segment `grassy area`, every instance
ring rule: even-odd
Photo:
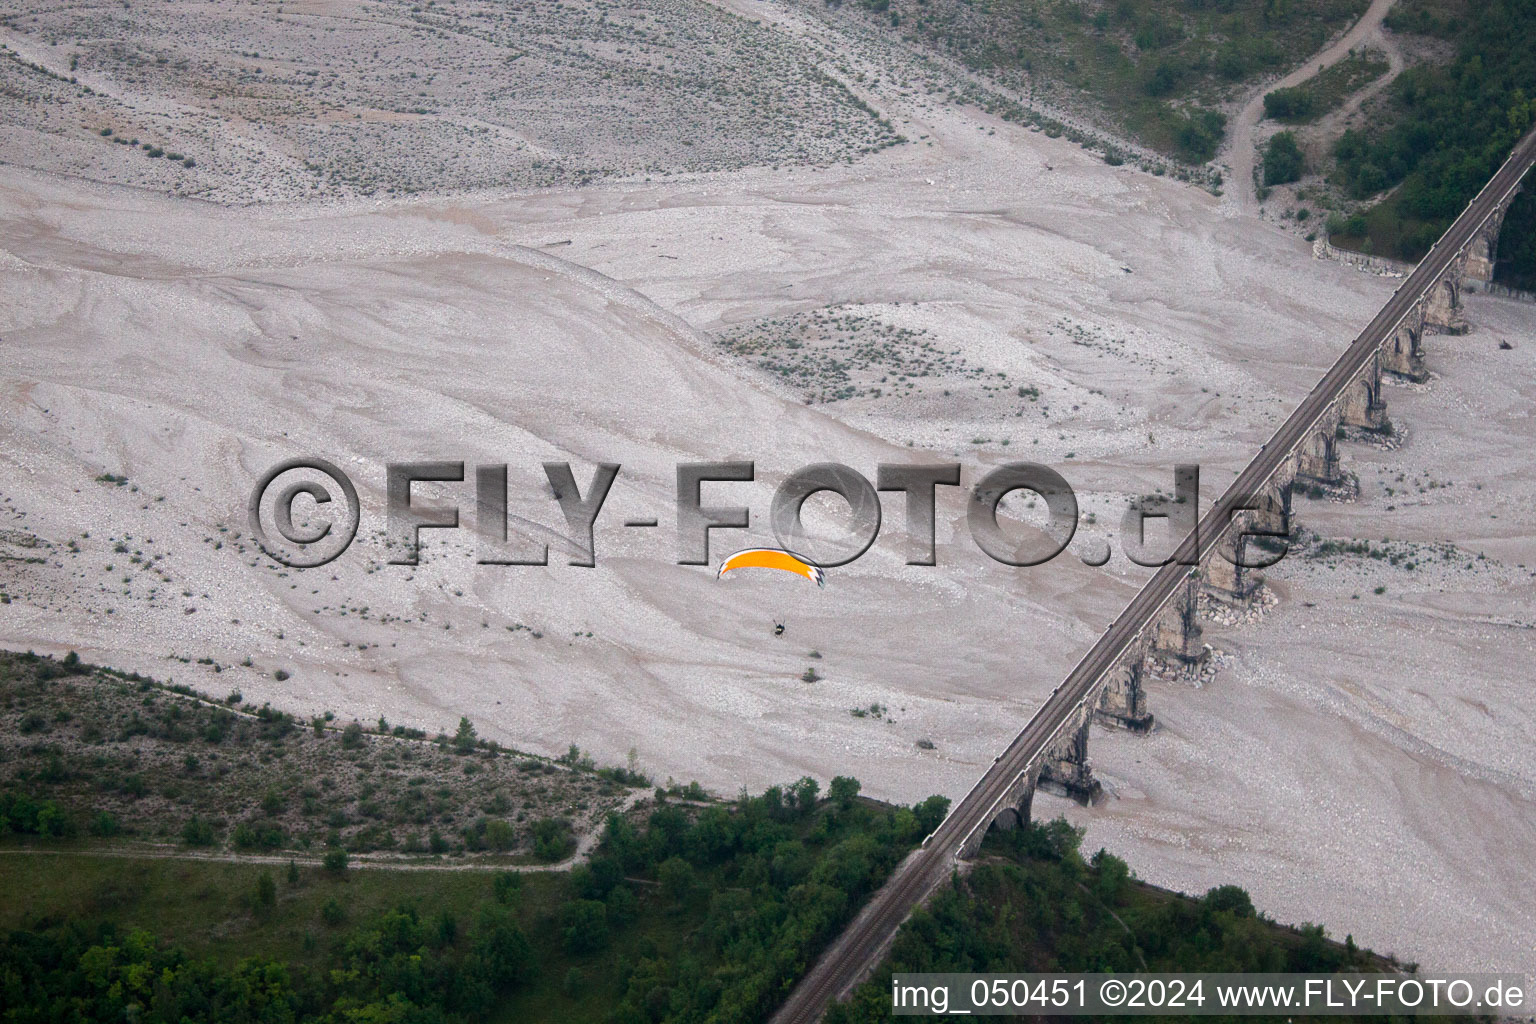
[[[1199,163],[1213,158],[1223,135],[1223,119],[1213,108],[1248,90],[1266,75],[1294,68],[1362,14],[1367,0],[1196,0],[1127,0],[1091,5],[1069,0],[1034,0],[1020,4],[998,0],[860,0],[847,6],[914,40],[956,56],[970,66],[1056,105],[1093,108],[1106,120],[1160,152],[1186,162]]]
[[[494,871],[362,869],[334,877],[317,868],[300,868],[298,884],[289,884],[282,866],[44,853],[21,855],[1,853],[11,881],[0,898],[0,931],[41,930],[65,921],[99,921],[125,936],[140,928],[228,971],[249,957],[284,962],[295,976],[327,970],[344,960],[362,925],[378,922],[400,908],[413,908],[430,935],[439,933],[445,920],[467,933],[481,905],[497,902]],[[573,895],[566,873],[530,873],[524,877],[515,898],[514,918],[538,957],[538,966],[520,991],[496,1002],[491,1021],[600,1021],[620,1001],[634,964],[648,958],[676,956],[698,923],[695,915],[669,913],[658,891],[636,886],[635,925],[616,931],[606,948],[572,956],[563,951],[559,910]],[[271,908],[260,907],[255,893],[262,874],[272,877],[278,894]],[[326,906],[334,901],[342,907],[343,919],[327,921]],[[568,984],[572,970],[580,975],[580,984]]]
[[[573,749],[559,764],[511,754],[477,738],[466,721],[455,736],[429,739],[406,727],[302,724],[274,708],[255,710],[65,659],[0,654],[0,899],[0,1001],[7,1021],[53,1020],[63,1005],[78,1019],[161,1021],[612,1021],[755,1021],[766,1014],[910,848],[942,820],[949,801],[935,796],[908,810],[860,799],[855,779],[833,778],[825,798],[812,778],[727,802],[712,801],[696,784],[609,803],[591,856],[565,871],[511,871],[512,852],[552,861],[571,852],[570,829],[514,813],[556,799],[591,814],[641,780],[630,770],[596,769]],[[352,859],[346,848],[378,850],[391,827],[439,835],[447,853],[469,854],[457,864]]]
[[[1312,123],[1342,106],[1349,97],[1387,72],[1390,64],[1378,50],[1361,50],[1351,52],[1346,58],[1332,65],[1299,86],[1271,91],[1264,98],[1266,116],[1286,124],[1298,125]]]
[[[493,872],[354,869],[337,876],[311,865],[296,865],[298,881],[291,884],[284,865],[171,858],[132,858],[93,853],[84,842],[63,850],[21,845],[13,840],[0,847],[0,862],[9,881],[0,894],[0,932],[43,930],[66,921],[93,921],[109,924],[125,935],[139,928],[172,940],[194,957],[208,957],[226,969],[251,956],[284,960],[299,967],[322,967],[336,937],[346,934],[347,924],[369,920],[400,905],[412,905],[469,921],[478,905],[493,898]],[[525,899],[534,906],[551,901],[565,882],[556,874],[530,873],[523,885]],[[260,876],[271,876],[276,887],[275,903],[263,908],[256,897]],[[333,899],[344,908],[341,924],[328,924],[321,912]]]
[[[16,1021],[51,1019],[52,1007],[72,1001],[91,1019],[190,1020],[484,1020],[511,1021],[753,1021],[761,1019],[911,846],[943,817],[948,803],[938,797],[906,810],[859,799],[855,780],[839,778],[825,800],[811,780],[726,803],[662,800],[642,816],[611,815],[592,861],[568,872],[522,873],[480,869],[322,868],[184,859],[128,859],[75,850],[0,849],[9,883],[0,893],[0,1002]]]

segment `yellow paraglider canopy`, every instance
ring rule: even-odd
[[[744,568],[765,568],[781,570],[800,575],[816,583],[819,587],[824,586],[824,575],[822,569],[809,563],[797,555],[781,549],[765,548],[750,548],[733,553],[722,562],[717,572],[717,579],[732,570]]]

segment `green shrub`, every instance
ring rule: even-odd
[[[322,859],[322,866],[327,873],[338,877],[344,875],[349,865],[349,856],[345,849],[334,847],[326,851]]]
[[[345,921],[346,917],[342,904],[336,898],[331,898],[321,907],[320,914],[322,922],[331,927],[339,926]]]
[[[522,887],[523,881],[521,873],[512,871],[498,873],[493,880],[493,889],[496,901],[503,904],[510,904],[514,902]]]
[[[501,819],[492,819],[486,822],[485,837],[485,843],[492,850],[499,852],[504,852],[512,848],[515,842],[515,831],[510,823]]]
[[[1236,885],[1225,885],[1209,889],[1203,898],[1203,902],[1213,910],[1228,912],[1240,917],[1255,917],[1255,909],[1248,893],[1242,888]]]
[[[184,844],[191,847],[206,847],[214,845],[216,836],[212,825],[195,815],[183,826],[181,834]]]
[[[258,908],[269,908],[275,905],[276,899],[276,884],[270,872],[264,870],[258,877],[253,895],[254,905]]]
[[[1270,186],[1298,181],[1305,171],[1305,161],[1293,132],[1283,130],[1272,137],[1266,147],[1263,162],[1263,185]]]
[[[1312,116],[1316,108],[1316,96],[1303,86],[1276,90],[1264,95],[1265,117],[1278,120],[1303,120]]]
[[[609,936],[607,906],[601,901],[578,899],[566,904],[561,911],[561,931],[563,946],[568,953],[579,954],[593,952],[606,947]]]
[[[575,846],[575,839],[571,832],[570,823],[564,819],[542,819],[533,823],[531,830],[534,856],[540,860],[548,862],[560,861],[569,855]]]

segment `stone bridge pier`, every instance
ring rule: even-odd
[[[1154,658],[1186,667],[1193,666],[1203,661],[1208,653],[1202,642],[1202,628],[1200,623],[1198,599],[1200,589],[1198,575],[1192,574],[1187,576],[1177,592],[1151,626],[1152,638],[1150,655]]]
[[[1399,326],[1379,353],[1382,371],[1416,382],[1428,381],[1429,375],[1423,359],[1422,339],[1425,327],[1422,304],[1414,306],[1414,311]]]
[[[1452,264],[1452,270],[1433,285],[1426,293],[1422,302],[1424,326],[1437,334],[1458,335],[1467,333],[1469,326],[1465,318],[1464,309],[1461,298],[1462,284],[1458,266],[1463,260],[1459,260]]]
[[[1099,694],[1099,698],[1094,714],[1094,720],[1103,725],[1139,733],[1150,731],[1154,720],[1147,708],[1146,694],[1143,685],[1147,653],[1146,644],[1142,643],[1126,654],[1107,676]]]
[[[1492,282],[1497,258],[1497,246],[1505,217],[1514,198],[1523,189],[1517,187],[1511,194],[1508,200],[1497,209],[1484,226],[1468,244],[1463,260],[1462,279],[1475,289],[1476,284],[1486,284]]]
[[[1247,605],[1256,598],[1264,580],[1263,570],[1254,566],[1269,560],[1267,552],[1279,553],[1277,545],[1285,543],[1290,533],[1291,500],[1294,481],[1287,475],[1275,478],[1253,499],[1251,507],[1234,515],[1232,527],[1206,557],[1202,565],[1203,590],[1207,597],[1234,606]],[[1276,537],[1272,542],[1265,534]]]
[[[1517,186],[1498,206],[1451,263],[1443,277],[1426,293],[1422,305],[1424,326],[1438,333],[1456,335],[1467,333],[1468,327],[1461,298],[1464,285],[1475,291],[1478,286],[1493,281],[1499,236],[1510,205],[1521,189]]]
[[[1257,543],[1254,537],[1245,533],[1246,529],[1264,529],[1261,514],[1250,510],[1233,515],[1233,526],[1207,558],[1202,568],[1204,591],[1207,596],[1227,604],[1236,606],[1247,605],[1256,597],[1263,581],[1263,571],[1250,567],[1257,559]]]
[[[1091,716],[1084,715],[1080,724],[1063,729],[1063,734],[1048,750],[1041,769],[1038,785],[1087,805],[1101,792],[1101,784],[1093,777],[1088,757],[1088,738]]]
[[[956,855],[959,859],[971,859],[979,849],[987,832],[993,829],[1010,829],[1024,826],[1030,822],[1033,796],[1040,779],[1042,768],[1039,764],[1034,764],[1016,780],[1000,804],[996,815],[984,826],[976,829],[961,843]]]
[[[1382,354],[1379,350],[1368,363],[1358,378],[1347,387],[1338,404],[1341,425],[1378,433],[1389,432],[1390,426],[1386,414],[1386,402],[1382,392]]]
[[[1338,444],[1341,419],[1339,407],[1334,404],[1326,413],[1292,455],[1295,469],[1294,480],[1305,488],[1317,487],[1325,491],[1347,488],[1352,481],[1341,468]]]
[[[1423,372],[1421,355],[1415,339],[1422,334],[1409,333],[1410,355],[1406,361],[1399,360],[1400,352],[1395,348],[1404,331],[1401,327],[1387,347],[1394,351],[1378,350],[1329,407],[1293,454],[1294,477],[1307,487],[1319,487],[1326,491],[1352,493],[1355,486],[1354,478],[1342,469],[1338,442],[1352,430],[1389,435],[1391,426],[1386,414],[1387,407],[1383,391],[1383,370],[1395,363],[1417,373]]]

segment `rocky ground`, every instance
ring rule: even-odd
[[[603,763],[637,764],[657,779],[698,780],[718,791],[854,773],[869,793],[906,802],[935,791],[960,796],[1132,594],[1145,573],[1122,557],[1115,534],[1127,502],[1172,486],[1173,465],[1198,461],[1209,499],[1261,443],[1375,311],[1395,282],[1311,257],[1307,246],[1204,191],[1110,165],[1063,140],[935,99],[850,63],[861,99],[911,141],[847,162],[745,167],[705,163],[647,183],[639,170],[620,179],[522,190],[222,208],[10,165],[0,174],[0,640],[86,658],[249,701],[451,732],[467,714],[487,739],[550,756],[576,742]],[[1208,629],[1223,668],[1200,688],[1172,681],[1152,685],[1159,728],[1147,738],[1096,732],[1090,747],[1110,798],[1090,810],[1040,796],[1040,813],[1068,812],[1151,881],[1189,891],[1235,881],[1281,920],[1323,919],[1336,934],[1437,967],[1532,969],[1532,698],[1527,679],[1535,567],[1530,401],[1536,306],[1473,296],[1471,335],[1430,339],[1428,386],[1387,391],[1397,449],[1347,445],[1363,494],[1353,503],[1299,502],[1299,522],[1334,548],[1293,556],[1270,574],[1278,601],[1258,622]],[[869,555],[832,571],[826,587],[679,565],[672,522],[678,461],[755,459],[754,483],[706,485],[705,504],[750,505],[750,531],[716,532],[716,555],[750,543],[769,543],[768,502],[782,476],[810,462],[960,461],[967,487],[991,466],[1023,458],[1056,467],[1077,490],[1084,517],[1070,554],[1047,566],[1010,571],[982,556],[967,536],[960,492],[940,490],[938,567],[905,566],[900,500],[887,500],[884,527]],[[391,565],[384,537],[384,463],[422,458],[508,464],[514,535],[551,544],[549,567],[478,566],[469,531],[431,533],[419,566]],[[317,454],[343,467],[362,498],[362,532],[342,558],[320,570],[290,570],[252,545],[245,508],[256,479],[281,458]],[[582,487],[600,460],[623,464],[597,527],[597,568],[566,565],[572,552],[541,462],[569,460]],[[455,501],[471,523],[471,484],[417,487],[418,501]],[[850,158],[875,140],[863,128],[821,139]],[[114,161],[155,159],[81,132]],[[815,522],[831,525],[831,500],[807,506]],[[1114,547],[1101,570],[1077,557]]]
[[[394,0],[358,5],[319,0],[253,6],[234,0],[31,7],[0,18],[0,145],[25,166],[231,203],[280,199],[412,194],[426,191],[578,184],[600,179],[786,163],[824,165],[896,143],[896,133],[800,44],[751,21],[698,3],[629,5],[603,0],[543,0],[507,7],[469,0],[416,3]]]

